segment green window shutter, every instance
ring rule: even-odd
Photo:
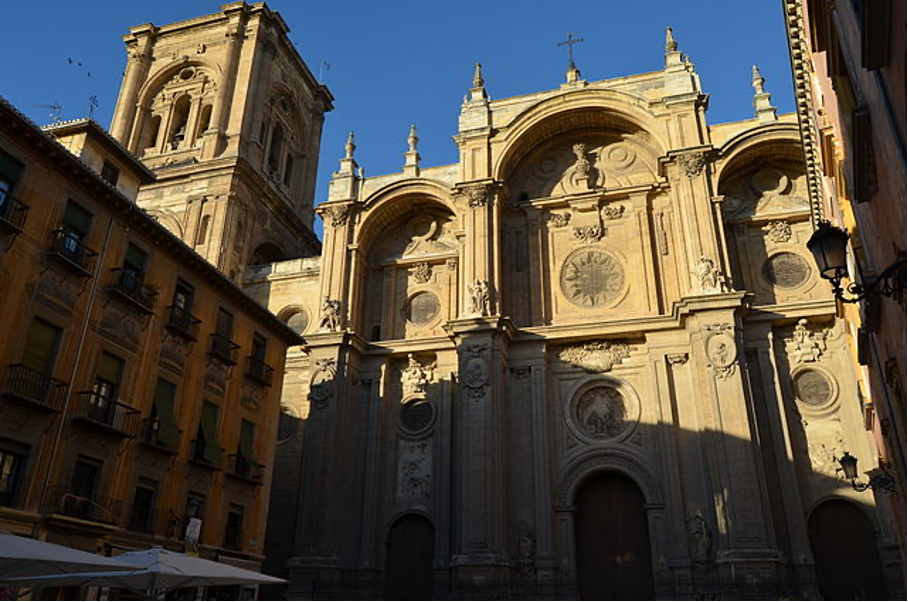
[[[4,152],[0,151],[0,181],[8,183],[8,189],[12,189],[18,181],[22,171],[23,165],[11,156]]]
[[[60,329],[40,319],[35,319],[29,329],[21,363],[27,367],[43,374],[49,374],[52,370],[61,333]]]
[[[176,445],[178,435],[178,431],[174,416],[174,402],[176,394],[176,385],[164,380],[158,379],[154,400],[154,404],[159,422],[157,436],[157,442],[167,447],[172,447]]]
[[[67,204],[62,223],[63,228],[69,231],[72,231],[82,236],[86,236],[90,230],[93,215],[82,206],[70,200]]]
[[[128,270],[136,274],[144,274],[147,260],[147,253],[138,247],[129,243],[126,253],[123,265],[124,269]]]
[[[239,445],[239,454],[247,460],[254,460],[254,447],[255,425],[247,420],[242,420]]]
[[[98,360],[96,373],[98,378],[114,385],[118,385],[122,374],[124,362],[118,358],[103,351]]]
[[[205,402],[203,408],[201,421],[205,442],[204,459],[213,464],[218,462],[220,455],[220,447],[217,434],[218,415],[219,411],[218,406]]]

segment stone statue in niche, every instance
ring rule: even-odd
[[[488,284],[485,280],[478,279],[468,285],[468,291],[470,296],[471,310],[471,315],[480,316],[491,316],[491,305],[490,294]]]
[[[817,362],[823,352],[826,348],[826,331],[814,332],[809,329],[805,317],[798,320],[793,332],[793,336],[786,340],[790,350],[789,352],[795,363],[802,363]]]
[[[569,173],[569,179],[571,186],[582,191],[586,191],[591,189],[593,185],[592,167],[586,156],[587,148],[586,144],[582,143],[573,144],[572,151],[575,156],[575,161]]]
[[[435,363],[425,366],[415,359],[414,355],[411,352],[408,356],[408,365],[402,372],[401,379],[404,396],[425,394],[426,386],[434,380],[434,373]]]
[[[709,527],[703,517],[699,510],[687,519],[688,535],[688,544],[691,560],[697,563],[702,563],[709,562],[711,557],[712,537]]]
[[[340,327],[340,323],[341,301],[332,299],[325,295],[321,308],[321,314],[318,329],[321,332],[337,332]]]
[[[721,271],[715,261],[703,255],[697,265],[695,274],[699,282],[701,291],[706,293],[711,292],[725,292],[729,289],[727,277]]]
[[[535,563],[536,537],[527,521],[521,520],[518,527],[519,539],[519,557],[518,562],[522,575],[526,577],[532,577],[535,572]]]

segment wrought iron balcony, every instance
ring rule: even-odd
[[[135,306],[144,313],[149,314],[153,313],[156,302],[157,290],[153,287],[143,282],[142,276],[121,268],[112,269],[113,276],[108,290],[119,295]]]
[[[245,457],[241,454],[232,454],[228,456],[229,462],[228,474],[258,483],[264,479],[264,466],[252,460]]]
[[[62,260],[64,264],[69,265],[83,276],[90,276],[97,253],[82,243],[77,235],[64,229],[53,230],[49,252],[51,256]]]
[[[117,524],[123,504],[120,500],[98,495],[87,496],[71,487],[65,486],[49,487],[45,496],[42,512],[46,514],[59,514],[93,522],[112,524]]]
[[[247,366],[246,375],[264,385],[269,387],[272,385],[273,373],[273,368],[261,359],[250,355],[247,358]]]
[[[173,442],[164,442],[159,438],[160,426],[160,419],[148,417],[142,420],[142,424],[140,432],[140,442],[166,453],[172,455],[179,453],[181,439],[183,433],[182,429],[177,431]]]
[[[29,206],[10,195],[0,192],[0,227],[18,233],[22,231],[29,208]]]
[[[62,408],[66,392],[67,383],[56,379],[20,364],[8,365],[0,390],[0,394],[6,397],[16,399],[50,411],[59,412]]]
[[[71,415],[73,420],[102,428],[118,436],[132,438],[137,437],[140,415],[139,411],[129,406],[91,391],[76,393],[73,397],[73,408]]]
[[[210,354],[218,358],[227,364],[232,366],[236,364],[236,352],[239,346],[227,337],[216,332],[211,334],[210,341]]]
[[[184,308],[176,305],[171,305],[167,308],[169,312],[166,324],[168,328],[185,338],[193,341],[197,340],[198,326],[201,321]]]

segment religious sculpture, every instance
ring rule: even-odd
[[[579,186],[582,190],[589,190],[591,187],[591,165],[589,161],[586,157],[586,145],[582,143],[573,144],[572,150],[576,159],[570,173],[570,183],[575,186]]]
[[[426,387],[434,378],[434,371],[435,363],[425,366],[416,360],[411,352],[408,356],[408,364],[401,374],[401,379],[404,396],[417,395],[425,394]]]
[[[696,274],[700,287],[703,292],[725,292],[728,288],[727,278],[721,271],[715,261],[702,255],[697,265]]]
[[[792,359],[797,363],[817,362],[820,356],[825,349],[825,333],[814,333],[807,326],[807,321],[804,317],[798,320],[794,329],[793,336],[787,341],[795,347],[791,352]]]
[[[321,307],[321,315],[319,325],[319,331],[324,332],[337,332],[340,327],[340,319],[341,301],[331,299],[326,295]]]
[[[487,316],[491,315],[491,305],[489,289],[487,281],[478,279],[468,285],[468,291],[470,296],[471,308],[471,314],[481,316]]]

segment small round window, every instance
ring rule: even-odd
[[[800,372],[795,375],[793,380],[796,397],[804,403],[811,406],[820,406],[826,403],[832,398],[833,392],[833,385],[825,375],[817,370],[808,369]]]
[[[764,265],[763,273],[764,277],[769,284],[783,288],[795,288],[804,284],[810,276],[810,268],[807,262],[799,255],[789,252],[783,252],[774,255],[768,259]]]
[[[433,420],[434,416],[434,409],[431,403],[424,399],[415,399],[404,404],[400,410],[400,424],[404,431],[411,433],[417,433],[422,431],[429,427]]]
[[[304,311],[298,311],[290,316],[287,320],[287,325],[298,334],[302,335],[307,329],[309,322],[308,314]]]
[[[414,324],[420,325],[429,323],[438,315],[440,308],[440,304],[437,296],[430,292],[424,291],[416,294],[409,299],[405,308],[405,315],[407,320]]]

